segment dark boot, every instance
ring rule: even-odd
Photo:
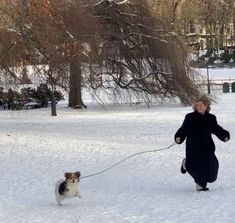
[[[205,186],[206,187],[201,186],[197,183],[196,184],[196,190],[199,191],[207,191],[210,189],[208,188]]]

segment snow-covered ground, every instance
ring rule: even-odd
[[[212,111],[217,117],[219,124],[231,132],[231,140],[226,144],[214,137],[217,149],[216,153],[220,162],[220,167],[218,179],[215,183],[209,184],[210,192],[196,192],[194,182],[190,176],[181,174],[179,170],[184,153],[185,144],[176,145],[168,150],[136,156],[124,162],[105,173],[95,176],[82,179],[80,184],[82,197],[81,199],[74,198],[63,202],[62,206],[57,205],[54,198],[54,183],[62,177],[65,171],[81,171],[82,177],[104,169],[137,152],[164,148],[170,145],[173,141],[174,134],[181,124],[186,113],[191,112],[191,107],[184,107],[180,105],[155,106],[150,109],[142,105],[102,108],[94,106],[82,111],[69,109],[62,105],[58,109],[58,116],[52,117],[49,109],[14,111],[0,111],[0,168],[1,172],[0,187],[0,223],[139,223],[233,223],[235,215],[235,152],[234,142],[235,120],[235,93],[217,95],[217,103],[212,105]]]
[[[235,80],[235,68],[217,68],[209,67],[208,72],[205,68],[199,69],[195,69],[201,74],[206,77],[207,77],[207,71],[209,75],[210,80],[213,81],[222,81],[234,82]]]

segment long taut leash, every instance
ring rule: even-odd
[[[177,143],[175,142],[174,142],[168,146],[167,147],[153,150],[139,152],[129,156],[115,164],[111,166],[110,167],[103,170],[95,173],[93,174],[87,175],[79,178],[82,179],[98,175],[108,171],[116,166],[129,159],[135,156],[147,153],[150,153],[157,152],[169,149],[175,145]]]

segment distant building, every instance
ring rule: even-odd
[[[231,9],[231,15],[227,24],[223,25],[218,22],[211,28],[211,24],[205,24],[205,19],[200,18],[200,10],[199,12],[199,16],[188,15],[188,19],[185,19],[184,15],[188,13],[187,8],[192,4],[192,0],[179,0],[174,4],[177,4],[176,16],[178,25],[178,31],[180,35],[184,36],[187,43],[191,49],[196,50],[211,49],[215,50],[222,49],[230,49],[234,47],[235,43],[234,39],[235,32],[234,28],[235,24],[235,12],[233,12],[234,9]],[[223,1],[218,0],[217,4],[224,4]],[[233,6],[235,9],[235,0]],[[208,17],[209,19],[209,14]]]

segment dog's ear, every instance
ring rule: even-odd
[[[72,174],[68,172],[67,171],[64,175],[66,179],[70,177],[71,175]]]
[[[73,173],[79,178],[80,178],[81,174],[78,170],[77,172]]]

